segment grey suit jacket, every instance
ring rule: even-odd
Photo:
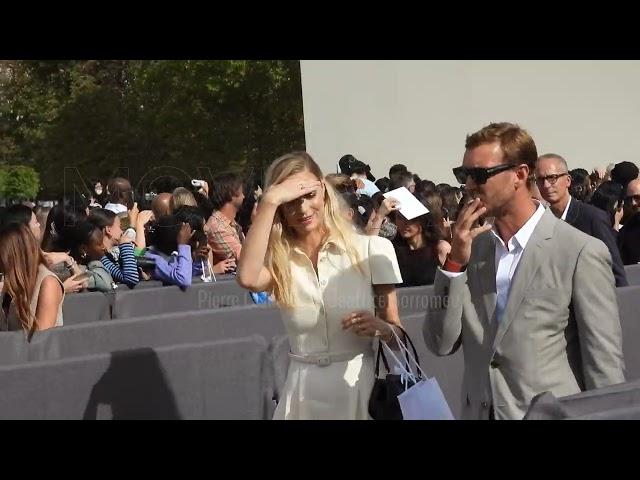
[[[438,269],[434,285],[435,297],[430,303],[424,328],[424,338],[429,349],[441,356],[453,354],[461,345],[464,351],[465,368],[462,392],[462,418],[489,419],[489,407],[493,406],[495,419],[523,419],[533,396],[549,390],[557,397],[624,382],[621,330],[610,255],[604,243],[579,231],[556,217],[547,209],[536,227],[523,253],[512,281],[505,311],[499,326],[494,316],[496,301],[495,238],[490,231],[474,239],[470,261],[465,273],[451,280]]]

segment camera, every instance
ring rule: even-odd
[[[136,262],[138,267],[144,271],[147,272],[152,271],[155,269],[156,263],[154,259],[152,259],[145,257],[136,257]]]

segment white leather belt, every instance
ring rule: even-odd
[[[299,355],[289,352],[289,356],[292,360],[303,363],[312,364],[319,366],[327,366],[335,362],[342,362],[350,360],[360,355],[364,357],[369,357],[373,356],[372,350],[367,352],[363,352],[355,353],[351,352],[347,353],[337,353],[317,354]]]

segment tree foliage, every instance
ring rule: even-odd
[[[40,185],[39,174],[32,167],[24,166],[14,166],[10,167],[0,167],[0,195],[5,198],[11,200],[31,200],[36,198],[40,189]]]
[[[91,60],[81,61],[0,61],[0,164],[33,166],[40,174],[44,193],[49,196],[61,193],[72,176],[107,178],[120,168],[134,183],[151,180],[150,172],[172,169],[192,178],[208,169],[213,174],[225,171],[260,172],[277,156],[294,149],[304,149],[304,136],[299,61],[170,60],[148,61]]]

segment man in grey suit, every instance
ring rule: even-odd
[[[465,367],[462,394],[462,417],[472,419],[522,419],[535,395],[548,391],[560,397],[591,389],[624,382],[621,330],[609,251],[604,243],[579,231],[557,218],[530,197],[526,181],[535,167],[537,152],[534,141],[525,130],[508,122],[490,125],[467,137],[463,166],[453,169],[457,179],[474,198],[460,212],[453,234],[451,251],[443,267],[437,271],[434,286],[437,302],[431,302],[424,328],[426,345],[437,355],[448,355],[463,347]],[[484,217],[493,217],[495,222],[481,224]]]

